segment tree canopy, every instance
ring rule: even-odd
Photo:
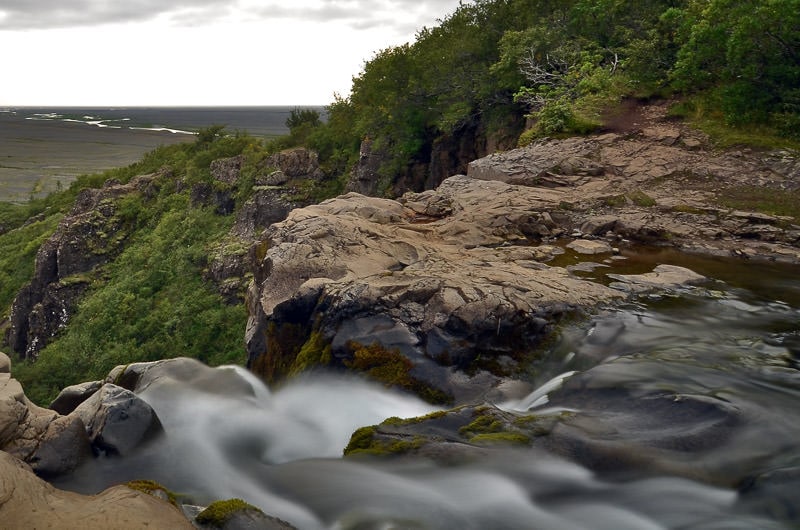
[[[729,125],[768,124],[785,136],[800,137],[800,0],[478,0],[463,3],[435,27],[420,29],[414,42],[382,50],[364,65],[347,97],[338,96],[328,110],[328,120],[308,134],[308,143],[343,167],[357,159],[359,141],[367,138],[388,157],[383,171],[390,176],[400,174],[416,159],[423,158],[435,140],[481,122],[489,134],[513,118],[529,115],[540,121],[539,135],[589,131],[600,124],[602,111],[624,97],[676,96],[702,98],[709,111],[721,112]]]

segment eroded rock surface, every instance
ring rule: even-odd
[[[3,526],[9,528],[48,528],[71,529],[112,528],[155,528],[188,529],[194,528],[177,508],[152,496],[131,489],[125,486],[116,486],[94,496],[86,496],[59,490],[35,476],[26,465],[6,452],[0,451],[0,520]]]
[[[641,119],[626,130],[585,137],[538,141],[524,148],[493,154],[470,163],[467,174],[474,178],[564,191],[559,209],[570,218],[569,227],[575,237],[594,236],[668,245],[689,251],[747,258],[759,257],[799,263],[800,259],[800,220],[723,206],[731,198],[748,194],[749,189],[763,188],[773,190],[777,195],[800,189],[800,157],[797,152],[787,150],[762,152],[750,149],[728,150],[714,149],[703,134],[666,118],[666,105],[643,106]]]
[[[323,360],[322,364],[347,365],[368,354],[386,358],[398,353],[411,363],[406,367],[412,379],[459,399],[485,391],[498,381],[495,376],[514,369],[518,361],[532,352],[563,315],[619,298],[619,292],[574,277],[561,267],[549,267],[537,260],[551,255],[553,247],[530,245],[559,227],[547,212],[557,206],[562,197],[562,191],[517,186],[456,176],[446,180],[436,191],[406,195],[399,201],[371,198],[353,193],[290,213],[286,221],[271,225],[260,245],[264,250],[250,292],[250,316],[247,335],[250,368],[268,379],[276,379]],[[362,348],[374,344],[381,346],[368,352]]]
[[[43,476],[52,476],[72,471],[91,454],[88,439],[83,422],[77,417],[62,416],[51,410],[38,407],[27,399],[19,382],[11,377],[10,370],[0,371],[0,450],[30,464],[35,472]],[[5,354],[0,353],[0,364],[10,369],[10,361]]]

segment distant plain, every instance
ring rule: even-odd
[[[156,109],[36,109],[30,108],[0,109],[0,201],[23,202],[32,197],[38,197],[67,186],[81,174],[89,174],[127,165],[139,160],[145,153],[161,145],[194,141],[193,131],[215,124],[224,125],[230,132],[241,131],[263,137],[277,136],[286,132],[285,122],[291,107],[238,108],[178,109],[174,108]]]

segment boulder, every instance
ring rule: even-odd
[[[163,429],[155,411],[144,401],[131,391],[112,384],[108,383],[76,408],[72,415],[81,419],[86,426],[86,430],[94,450],[99,453],[127,455],[150,439],[162,433]]]
[[[150,362],[134,363],[115,367],[106,378],[106,386],[110,385],[112,381],[126,390],[138,394],[142,393],[152,386],[178,384],[203,388],[204,392],[230,396],[254,396],[254,389],[247,381],[238,375],[232,370],[221,370],[209,367],[196,359],[182,357],[172,359]]]
[[[109,528],[164,528],[189,530],[193,527],[178,509],[166,502],[124,486],[116,486],[91,497],[59,490],[35,476],[27,465],[5,452],[0,451],[0,524],[5,528],[51,528],[74,529]]]
[[[632,275],[607,274],[608,277],[617,281],[611,284],[611,287],[624,291],[640,294],[654,291],[673,290],[678,288],[700,284],[708,280],[704,276],[700,275],[689,269],[673,265],[662,264],[655,267],[653,271],[649,273]]]
[[[49,408],[63,415],[71,414],[78,406],[89,398],[100,389],[103,385],[102,381],[92,381],[69,386],[63,389],[49,406]]]
[[[567,248],[575,251],[580,254],[590,254],[588,255],[597,254],[608,253],[612,252],[612,248],[609,243],[604,241],[594,240],[578,239],[568,244]]]
[[[213,179],[226,184],[232,186],[236,185],[239,181],[243,158],[241,155],[212,161],[210,165],[210,172]]]
[[[90,455],[89,445],[83,422],[79,419],[62,416],[53,411],[38,407],[27,399],[19,382],[11,377],[10,373],[0,371],[0,449],[30,464],[38,474],[49,477],[73,471],[86,458]],[[0,364],[10,369],[10,361],[5,354],[0,353]]]
[[[291,178],[319,180],[323,179],[325,175],[324,171],[320,168],[317,152],[303,147],[297,147],[279,152],[265,159],[260,165],[263,168],[272,168],[281,171],[286,177]]]

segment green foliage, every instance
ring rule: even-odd
[[[327,366],[331,361],[331,345],[325,341],[321,333],[317,331],[311,333],[309,338],[299,351],[290,369],[290,374],[294,375],[310,369]]]
[[[796,0],[572,0],[479,0],[462,4],[435,27],[419,30],[415,42],[379,51],[354,79],[350,96],[337,99],[329,110],[330,121],[310,131],[306,142],[320,151],[322,159],[341,176],[357,159],[359,142],[366,138],[385,159],[380,172],[387,188],[417,162],[427,162],[437,139],[458,134],[470,127],[504,127],[530,112],[539,122],[534,131],[519,139],[523,146],[536,136],[589,133],[602,124],[603,111],[627,96],[644,97],[709,93],[712,108],[724,115],[729,124],[771,123],[780,135],[800,136],[800,2]]]
[[[8,309],[17,293],[33,276],[35,256],[42,243],[47,240],[54,231],[63,215],[59,213],[55,213],[41,219],[8,231],[0,235],[0,309],[0,317],[4,318],[8,317]]]
[[[791,126],[800,114],[800,20],[800,2],[796,0],[749,0],[738,2],[727,0],[690,0],[680,14],[683,23],[679,32],[680,48],[671,74],[677,87],[688,92],[705,92],[709,93],[729,124],[764,123],[776,119],[783,134],[798,134]]]
[[[796,220],[800,220],[800,190],[787,190],[777,193],[772,189],[756,186],[739,186],[723,189],[718,201],[723,205],[733,209],[749,211],[756,211],[772,215],[791,216]]]
[[[124,485],[131,489],[159,498],[166,500],[175,507],[179,507],[179,503],[178,496],[173,492],[157,482],[152,480],[136,480],[125,483],[127,484]]]
[[[139,171],[160,171],[154,187],[157,191],[146,196],[134,192],[115,201],[115,220],[126,237],[125,247],[117,257],[92,276],[82,275],[64,281],[87,283],[88,288],[69,324],[40,354],[36,363],[16,363],[15,374],[25,387],[27,395],[36,402],[47,403],[62,387],[82,381],[102,378],[116,365],[181,356],[191,356],[212,365],[235,363],[243,361],[242,331],[246,321],[246,309],[241,305],[226,305],[214,287],[202,278],[210,252],[226,237],[235,216],[218,216],[211,207],[195,207],[190,203],[190,186],[177,193],[174,181],[211,182],[208,166],[212,160],[242,154],[244,158],[243,169],[251,170],[265,154],[259,141],[244,135],[222,135],[220,129],[209,133],[195,143],[158,149],[130,168],[105,173],[100,176],[128,180]],[[52,232],[68,206],[65,198],[74,197],[81,187],[103,184],[99,176],[86,176],[52,200],[52,204],[62,204],[61,210],[32,223],[0,235],[0,249],[7,251],[0,255],[0,301],[7,307],[15,293],[32,275],[33,258],[38,247]],[[238,199],[240,205],[247,195],[240,190]]]

